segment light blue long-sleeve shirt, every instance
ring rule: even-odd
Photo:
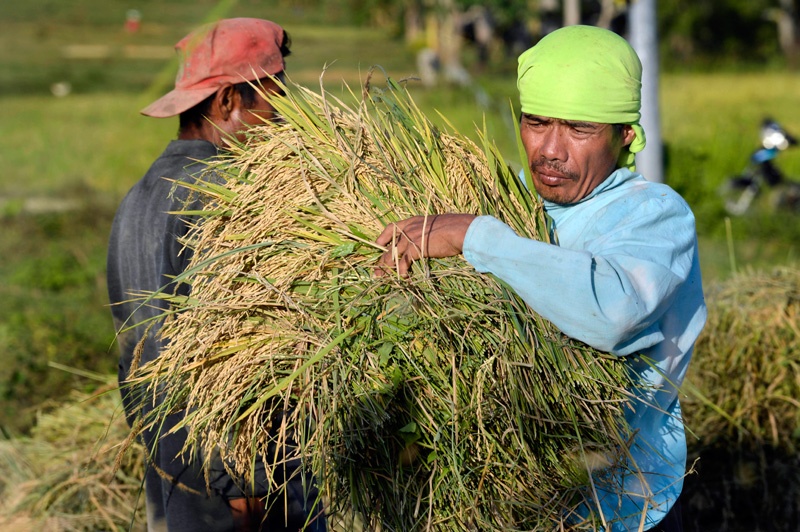
[[[632,472],[612,474],[620,489],[599,489],[599,505],[610,531],[638,530],[646,506],[645,531],[661,521],[681,493],[686,465],[686,441],[676,387],[682,383],[696,340],[705,323],[707,313],[702,290],[694,216],[685,201],[668,186],[646,181],[641,175],[619,168],[579,203],[565,206],[544,202],[559,244],[554,245],[520,237],[510,227],[491,216],[476,217],[466,233],[463,250],[465,259],[480,272],[490,272],[510,285],[534,311],[547,319],[566,334],[599,350],[621,356],[641,354],[652,362],[631,358],[630,363],[638,375],[653,388],[642,401],[633,401],[626,417],[630,428],[637,433],[631,450]]]

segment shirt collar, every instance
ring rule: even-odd
[[[560,211],[567,210],[578,205],[591,201],[595,197],[604,192],[615,188],[639,175],[626,168],[618,168],[596,187],[586,196],[577,202],[569,205],[561,205],[543,199],[543,204],[545,209],[551,216]]]

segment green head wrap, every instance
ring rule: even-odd
[[[631,124],[636,135],[632,143],[620,156],[619,165],[634,170],[634,155],[645,147],[645,135],[640,123],[642,65],[638,57],[627,41],[613,32],[595,26],[566,26],[549,34],[520,56],[518,62],[518,87],[522,112],[545,117],[611,124]]]

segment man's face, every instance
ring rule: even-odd
[[[613,125],[551,118],[523,113],[520,124],[521,138],[526,151],[535,189],[542,198],[557,204],[566,205],[576,203],[585,197],[614,171],[622,148],[633,141],[635,134],[630,126],[624,126],[621,135],[616,132]]]
[[[231,131],[227,131],[234,135],[239,142],[243,142],[246,136],[246,132],[250,127],[263,124],[265,120],[274,120],[278,117],[275,108],[262,97],[261,92],[272,94],[284,95],[283,89],[272,78],[268,78],[260,80],[260,86],[256,83],[259,88],[256,92],[254,102],[246,105],[239,98],[231,116]]]

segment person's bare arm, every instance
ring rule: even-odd
[[[393,271],[397,272],[401,277],[407,277],[412,263],[422,258],[443,258],[461,254],[466,233],[475,216],[470,214],[441,214],[439,215],[416,216],[388,225],[377,239],[377,244],[388,248],[380,258],[375,271],[376,276],[381,276]]]

